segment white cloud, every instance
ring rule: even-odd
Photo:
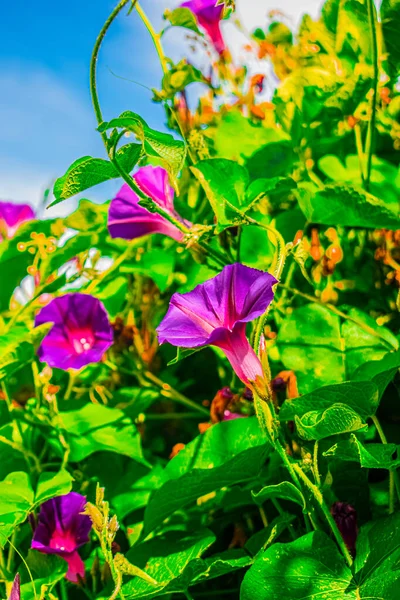
[[[5,198],[38,206],[42,199],[44,190],[77,158],[84,155],[104,156],[104,150],[97,132],[89,94],[88,86],[77,89],[54,73],[40,65],[18,62],[0,63],[0,112],[2,116],[2,124],[0,130],[0,199]],[[151,87],[160,85],[160,71],[154,47],[137,15],[133,15],[125,20],[121,19],[119,33],[107,37],[99,65],[99,85],[106,118],[114,116],[123,110],[130,108],[142,114],[152,126],[161,128],[165,119],[162,107],[152,104],[150,92],[113,78],[107,67],[111,68],[119,75],[137,80]],[[266,26],[268,11],[277,8],[292,18],[291,24],[295,27],[303,13],[308,12],[314,16],[318,14],[321,2],[314,0],[237,0],[238,12],[248,30]],[[163,27],[162,13],[167,8],[174,8],[180,4],[180,0],[143,0],[144,7],[157,31]],[[184,32],[176,30],[167,34],[164,41],[167,54],[176,60],[189,51]],[[245,40],[232,23],[225,22],[221,25],[229,43],[238,48],[242,46]],[[105,200],[115,189],[119,182],[112,182],[87,193],[87,197]],[[52,209],[52,214],[64,214],[75,205],[76,199]],[[261,65],[252,65],[257,70]]]
[[[56,177],[60,176],[75,159],[82,155],[103,152],[95,130],[95,123],[92,114],[89,96],[85,97],[62,81],[54,74],[40,66],[23,63],[9,63],[0,65],[0,112],[2,116],[2,125],[0,129],[0,198],[7,198],[18,201],[25,201],[37,206],[43,196],[44,191]]]

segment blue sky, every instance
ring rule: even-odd
[[[88,82],[89,61],[94,41],[102,25],[114,6],[114,0],[69,0],[65,3],[46,0],[38,2],[23,1],[7,3],[1,12],[0,29],[0,112],[1,116],[0,139],[0,198],[30,203],[37,206],[46,187],[50,186],[54,178],[63,174],[71,162],[84,155],[105,156],[92,112]],[[135,80],[150,88],[159,86],[161,72],[152,43],[137,15],[133,12],[128,18],[124,12],[113,25],[104,45],[99,62],[99,83],[100,97],[105,118],[110,118],[128,109],[138,112],[155,128],[164,128],[163,108],[151,102],[151,92],[131,83],[115,77],[109,69],[121,77]],[[269,10],[277,8],[292,16],[295,23],[303,11],[317,14],[321,2],[313,0],[238,0],[238,7],[247,27],[251,29],[267,22],[266,16]],[[157,29],[161,27],[163,10],[178,5],[178,0],[142,0],[142,4]],[[166,53],[176,59],[185,55],[186,47],[183,30],[165,35]],[[104,200],[111,194],[116,182],[86,193],[87,197]],[[240,46],[241,40],[231,23],[223,23],[224,30],[230,44]],[[75,201],[69,201],[61,211],[71,210]]]

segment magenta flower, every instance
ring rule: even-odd
[[[16,574],[13,583],[10,595],[8,600],[21,600],[20,583],[20,578],[19,574]]]
[[[334,503],[331,508],[331,513],[335,521],[341,535],[348,549],[354,557],[356,546],[356,541],[358,536],[357,515],[355,508],[348,503],[339,501]]]
[[[182,7],[189,8],[193,12],[197,19],[199,24],[206,31],[212,42],[217,52],[221,55],[225,51],[226,47],[220,28],[220,22],[224,8],[223,5],[216,6],[216,0],[189,0],[180,5]]]
[[[157,330],[160,343],[168,342],[172,345],[187,348],[196,348],[208,345],[216,346],[222,349],[239,378],[247,385],[264,378],[262,365],[246,337],[246,324],[262,315],[273,299],[274,295],[272,287],[277,281],[273,276],[267,273],[237,263],[225,267],[219,275],[199,285],[191,292],[184,294],[175,293],[171,298],[169,310]]]
[[[89,516],[82,514],[86,503],[86,498],[77,492],[71,492],[65,495],[54,498],[43,503],[40,510],[39,521],[33,537],[31,547],[45,554],[56,554],[63,558],[68,564],[67,579],[73,582],[78,582],[78,576],[83,578],[85,571],[84,564],[77,550],[81,546],[89,541],[89,535],[92,525]]]
[[[130,240],[154,233],[160,233],[168,236],[179,242],[183,241],[183,233],[174,225],[159,214],[152,213],[139,205],[139,196],[125,183],[116,196],[111,202],[108,217],[108,229],[112,238],[122,238]],[[190,227],[191,223],[185,221],[174,211],[174,190],[169,184],[167,172],[161,167],[154,167],[150,165],[139,169],[133,178],[141,190],[157,204],[172,216],[186,225]]]
[[[26,204],[16,204],[9,202],[0,201],[0,241],[3,239],[9,239],[13,237],[21,224],[27,221],[34,219],[35,216],[32,208]]]
[[[35,327],[50,322],[55,323],[50,331],[44,338],[37,352],[39,359],[50,366],[65,370],[72,369],[79,369],[91,363],[100,361],[105,352],[113,344],[113,331],[103,304],[95,297],[80,293],[68,293],[63,296],[55,298],[38,313],[35,320]]]

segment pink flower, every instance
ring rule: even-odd
[[[33,210],[28,204],[16,204],[9,202],[0,201],[0,241],[3,239],[9,239],[13,237],[21,224],[34,219],[35,215]]]
[[[169,310],[157,330],[160,343],[168,342],[172,345],[187,348],[196,348],[208,345],[216,346],[222,349],[239,378],[247,385],[264,379],[264,372],[260,361],[246,337],[246,325],[264,313],[274,297],[273,286],[278,281],[270,274],[237,263],[225,267],[219,275],[199,285],[191,292],[184,294],[175,293],[171,298]]]
[[[188,8],[192,11],[197,18],[199,24],[206,31],[216,50],[221,55],[225,50],[227,48],[220,29],[220,23],[224,7],[223,5],[216,6],[216,0],[189,0],[180,5],[181,7]]]
[[[149,211],[139,205],[140,197],[125,183],[110,204],[108,219],[108,228],[112,238],[121,238],[130,240],[154,233],[160,233],[168,236],[179,242],[183,241],[183,233],[174,225],[160,215]],[[185,221],[174,211],[174,189],[169,185],[167,172],[161,167],[154,167],[150,165],[139,169],[133,178],[141,190],[159,206],[176,219],[190,227],[191,223]]]
[[[67,494],[51,499],[42,504],[39,516],[39,522],[34,534],[31,547],[45,554],[56,554],[65,560],[68,564],[68,571],[65,577],[73,582],[78,582],[78,576],[83,578],[85,573],[84,564],[78,552],[78,548],[89,541],[89,533],[92,527],[91,519],[87,515],[82,514],[86,503],[86,498],[77,492],[71,492]]]
[[[107,313],[102,303],[96,298],[88,294],[76,293],[68,293],[53,300],[40,310],[35,320],[35,326],[53,322],[53,327],[44,338],[36,353],[41,361],[46,362],[49,366],[65,370],[72,369],[80,369],[88,364],[100,361],[105,352],[113,344],[113,331],[109,321]]]

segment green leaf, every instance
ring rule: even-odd
[[[292,147],[292,142],[283,140],[278,142],[273,142],[263,146],[248,158],[246,164],[251,180],[262,178],[268,178],[288,176],[292,171],[293,166],[295,159],[295,154]]]
[[[132,421],[138,418],[139,415],[146,412],[157,400],[160,400],[161,396],[160,391],[156,389],[140,387],[141,388],[127,387],[114,391],[114,400],[118,408],[123,406],[124,413],[129,416]]]
[[[265,528],[252,535],[245,545],[245,549],[254,557],[259,553],[264,552],[291,524],[296,518],[296,516],[287,513],[283,513],[277,517]]]
[[[81,232],[96,231],[102,230],[106,227],[109,204],[108,203],[102,204],[97,204],[85,199],[79,201],[78,208],[73,213],[66,217],[64,222],[66,227],[74,229]]]
[[[155,101],[171,99],[178,93],[184,90],[191,83],[197,82],[209,85],[209,83],[200,71],[183,59],[177,64],[170,68],[170,70],[163,76],[162,83],[162,91],[155,91]],[[184,9],[176,9],[179,10],[186,10]]]
[[[218,156],[228,159],[239,161],[248,158],[262,146],[289,139],[288,135],[284,133],[282,129],[274,128],[268,128],[254,124],[248,119],[241,114],[241,112],[232,110],[223,115],[221,120],[217,127],[213,136],[213,140]],[[268,172],[261,177],[271,177],[274,176]],[[233,143],[233,140],[240,140],[239,144]]]
[[[55,199],[49,206],[50,207],[87,189],[114,178],[120,177],[120,174],[112,163],[107,160],[86,156],[77,160],[70,166],[65,175],[57,179],[54,185],[53,192]],[[141,153],[141,146],[138,144],[128,144],[117,150],[116,157],[125,171],[130,172],[140,159]]]
[[[244,549],[231,549],[219,554],[213,555],[204,559],[200,558],[191,561],[180,580],[180,585],[186,589],[197,584],[232,573],[235,571],[248,567],[252,564],[253,559]]]
[[[143,457],[139,433],[136,427],[122,411],[99,405],[89,404],[78,410],[61,413],[63,428],[67,434],[67,441],[70,447],[70,462],[80,462],[97,451],[109,451],[127,456],[140,463],[147,464]]]
[[[190,349],[177,347],[177,353],[176,357],[168,362],[167,366],[171,366],[176,364],[191,355],[202,350],[202,348]]]
[[[252,492],[253,499],[258,506],[262,506],[265,501],[271,498],[278,498],[294,502],[300,505],[305,511],[306,503],[303,494],[290,482],[285,481],[278,484],[265,486],[257,493]]]
[[[291,543],[283,544],[275,544],[264,553],[260,555],[246,574],[241,587],[240,600],[313,600],[319,598],[327,600],[355,600],[356,596],[351,592],[345,596],[345,592],[351,582],[351,571],[346,565],[334,542],[328,538],[326,534],[318,531],[306,535]]]
[[[322,189],[316,189],[312,184],[304,183],[299,185],[295,193],[298,199],[300,207],[308,221],[312,223],[335,226],[370,228],[374,229],[381,228],[396,230],[400,228],[400,219],[398,214],[388,209],[383,201],[357,187],[344,184],[328,184]]]
[[[40,475],[36,490],[35,499],[34,504],[38,505],[56,496],[64,495],[71,491],[73,478],[65,469],[61,469],[58,473],[45,472]]]
[[[393,75],[396,76],[400,70],[400,52],[398,40],[398,35],[400,27],[400,0],[382,0],[381,9],[380,7],[382,26],[382,31],[385,44],[388,55],[388,62],[392,70]]]
[[[190,562],[200,557],[208,549],[215,539],[214,535],[206,529],[187,537],[183,532],[171,532],[163,536],[159,536],[137,545],[128,552],[127,559],[133,564],[141,568],[158,582],[155,587],[141,579],[135,578],[123,586],[122,593],[127,600],[132,599],[150,598],[165,593],[172,593],[181,591],[185,588],[185,584],[179,582]]]
[[[184,142],[175,139],[172,135],[159,132],[150,128],[144,120],[138,115],[130,111],[126,111],[117,118],[103,124],[97,129],[101,132],[114,128],[118,128],[133,132],[142,145],[142,151],[148,156],[160,159],[166,169],[170,174],[173,182],[176,186],[176,176],[182,168],[184,164],[186,156],[186,146]]]
[[[374,415],[379,405],[379,391],[375,382],[361,381],[359,382],[346,382],[334,385],[325,386],[317,389],[309,393],[294,399],[289,399],[284,402],[279,413],[279,417],[281,421],[287,421],[294,420],[295,416],[301,417],[311,411],[326,410],[334,404],[339,403],[347,406],[352,409],[365,419]]]
[[[383,200],[386,207],[395,212],[398,212],[398,192],[397,183],[398,169],[392,164],[380,158],[373,156],[372,163],[370,190],[371,194]],[[318,162],[318,167],[330,180],[360,187],[362,186],[362,182],[360,170],[359,159],[357,155],[348,155],[343,163],[339,158],[334,155],[324,155]]]
[[[217,227],[216,231],[219,233],[228,227],[242,222],[241,214],[245,213],[249,206],[246,200],[246,190],[249,180],[248,173],[246,169],[233,161],[215,158],[201,161],[191,168],[191,170],[202,186],[212,207],[217,219]]]
[[[24,252],[19,249],[21,244],[31,243],[34,241],[32,235],[38,233],[42,233],[47,237],[52,236],[54,220],[45,220],[37,221],[33,220],[21,225],[14,237],[1,243],[0,246],[0,312],[4,310],[8,310],[11,298],[15,290],[28,274],[27,268],[33,264],[34,256],[25,248]]]
[[[163,470],[160,465],[156,465],[150,472],[132,483],[132,479],[122,482],[120,487],[125,490],[120,493],[117,487],[116,493],[111,502],[119,518],[124,519],[132,512],[145,508],[147,506],[151,493],[160,487],[163,481]]]
[[[369,361],[360,365],[352,375],[352,379],[356,381],[370,380],[374,382],[378,388],[381,397],[388,384],[392,381],[400,366],[400,351],[396,352],[388,353],[379,360]]]
[[[361,417],[353,410],[346,405],[337,403],[323,411],[319,410],[311,411],[305,414],[300,418],[296,416],[295,421],[298,433],[304,440],[320,440],[338,434],[361,430],[367,427]]]
[[[121,268],[121,273],[140,273],[153,279],[160,291],[164,292],[168,287],[172,277],[177,256],[174,249],[170,250],[158,248],[154,248],[142,254],[141,253],[139,260],[133,263],[124,263]]]
[[[348,380],[359,366],[370,360],[379,360],[386,355],[391,345],[397,346],[398,342],[391,332],[383,327],[379,327],[373,319],[361,311],[352,308],[347,311],[348,317],[341,326],[341,318],[325,307],[318,304],[310,304],[294,310],[290,316],[284,319],[279,332],[278,343],[281,359],[286,368],[295,371],[301,393],[306,393],[324,385],[342,382]],[[363,323],[363,328],[352,320]]]
[[[384,599],[393,600],[397,598],[400,582],[400,571],[398,567],[400,556],[400,539],[398,533],[400,529],[400,512],[378,520],[362,527],[357,541],[356,551],[354,583],[357,587],[355,599],[359,600]]]
[[[177,26],[185,28],[195,32],[199,35],[202,35],[197,25],[197,21],[195,15],[190,9],[185,7],[180,7],[182,8],[177,8],[171,11],[166,11],[163,16],[170,22],[172,26]]]
[[[0,380],[9,377],[20,369],[21,367],[30,362],[35,358],[35,351],[40,344],[42,340],[52,327],[52,324],[44,324],[29,331],[25,326],[17,326],[13,328],[5,334],[0,336]]]
[[[355,435],[352,433],[348,440],[340,440],[328,450],[324,452],[324,456],[331,457],[335,457],[341,460],[355,462],[359,462],[363,468],[389,469],[395,469],[400,467],[400,446],[393,444],[388,444],[370,443],[365,445],[361,443]]]
[[[51,473],[45,472],[40,475],[35,495],[32,488],[30,479],[28,474],[24,472],[15,472],[8,474],[4,480],[0,483],[0,548],[4,547],[6,541],[14,530],[16,526],[24,522],[32,510],[37,506],[50,498],[68,493],[71,489],[72,485],[72,478],[67,471],[62,470],[57,473]]]
[[[24,472],[15,472],[8,475],[0,484],[0,548],[3,548],[8,538],[12,533],[17,525],[25,521],[34,501],[34,494],[28,474]]]
[[[26,561],[34,580],[34,590],[31,582],[21,585],[21,596],[22,600],[36,600],[41,597],[42,591],[46,589],[50,591],[56,583],[64,578],[68,568],[67,562],[58,556],[43,554],[35,550],[29,550]]]
[[[173,459],[167,465],[165,471],[165,484],[151,497],[145,513],[144,528],[146,535],[152,531],[177,510],[191,504],[200,497],[223,487],[246,481],[250,481],[258,475],[269,451],[264,434],[260,429],[256,417],[221,423],[214,426],[191,442]]]
[[[98,299],[102,301],[105,307],[107,312],[111,318],[115,318],[122,309],[125,303],[128,292],[128,283],[127,278],[121,275],[114,278],[99,285],[97,295]]]

